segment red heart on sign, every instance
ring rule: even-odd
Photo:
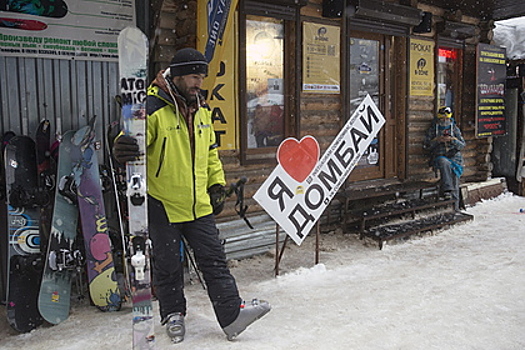
[[[311,136],[305,136],[299,141],[294,138],[285,139],[280,145],[277,152],[277,158],[280,164],[287,173],[294,179],[299,182],[303,182],[314,168],[318,161],[320,152],[317,140]]]

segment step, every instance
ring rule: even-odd
[[[363,235],[377,241],[379,244],[379,249],[382,249],[384,242],[398,238],[406,237],[418,233],[438,229],[458,223],[468,221],[473,219],[472,215],[460,212],[448,212],[427,217],[398,224],[393,224],[370,228],[364,231]]]
[[[395,195],[397,196],[401,194],[419,191],[421,194],[425,189],[436,188],[437,184],[436,182],[422,181],[408,181],[410,182],[405,182],[367,188],[349,187],[338,192],[336,196],[340,197],[343,202],[348,201],[353,201],[370,198],[391,195]]]
[[[416,199],[405,200],[392,203],[378,205],[367,209],[355,210],[349,213],[349,217],[355,221],[360,221],[360,232],[362,236],[368,221],[375,220],[382,218],[393,217],[408,213],[411,213],[414,219],[416,212],[431,209],[436,209],[449,207],[453,211],[454,204],[454,200],[437,200],[429,198],[425,199],[416,198]]]
[[[356,210],[351,212],[350,215],[358,219],[363,219],[369,220],[392,216],[421,210],[446,206],[454,204],[454,200],[439,200],[437,201],[433,199],[421,199],[417,198],[417,199],[408,200],[376,206],[369,209]]]

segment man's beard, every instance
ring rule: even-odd
[[[191,104],[197,101],[197,96],[198,92],[191,94],[189,93],[185,93],[184,96],[188,104]]]

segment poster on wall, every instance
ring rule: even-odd
[[[114,0],[102,1],[80,0],[58,0],[54,1],[34,0],[30,1],[16,0],[0,1],[0,54],[6,56],[106,61],[118,62],[117,38],[120,30],[127,26],[135,24],[135,9],[134,0]]]
[[[434,96],[434,42],[426,40],[414,39],[410,39],[410,96]]]
[[[304,22],[303,27],[303,91],[307,92],[336,94],[340,92],[340,27],[314,23]]]
[[[478,138],[494,136],[501,136],[506,134],[505,97],[506,65],[506,50],[500,47],[479,43],[477,49],[477,102],[476,125],[476,135]]]

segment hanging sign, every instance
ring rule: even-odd
[[[135,2],[131,0],[107,1],[78,0],[74,1],[56,0],[54,1],[6,1],[0,1],[0,54],[4,56],[31,57],[58,59],[105,61],[118,62],[117,40],[120,30],[127,26],[135,25]]]
[[[340,91],[340,58],[339,54],[340,48],[340,27],[314,23],[304,22],[303,27],[304,34],[303,47],[303,91],[314,93],[323,93],[338,94]]]
[[[477,49],[477,102],[476,125],[476,137],[501,136],[506,134],[505,95],[506,67],[506,52],[505,48],[479,43]]]
[[[317,141],[311,136],[305,136],[299,141],[293,138],[288,138],[281,143],[277,152],[278,165],[254,195],[254,198],[297,244],[301,244],[322,214],[330,202],[385,123],[385,119],[369,95],[367,95],[318,162],[319,148]]]
[[[434,96],[434,44],[432,41],[416,39],[410,39],[410,96]]]

